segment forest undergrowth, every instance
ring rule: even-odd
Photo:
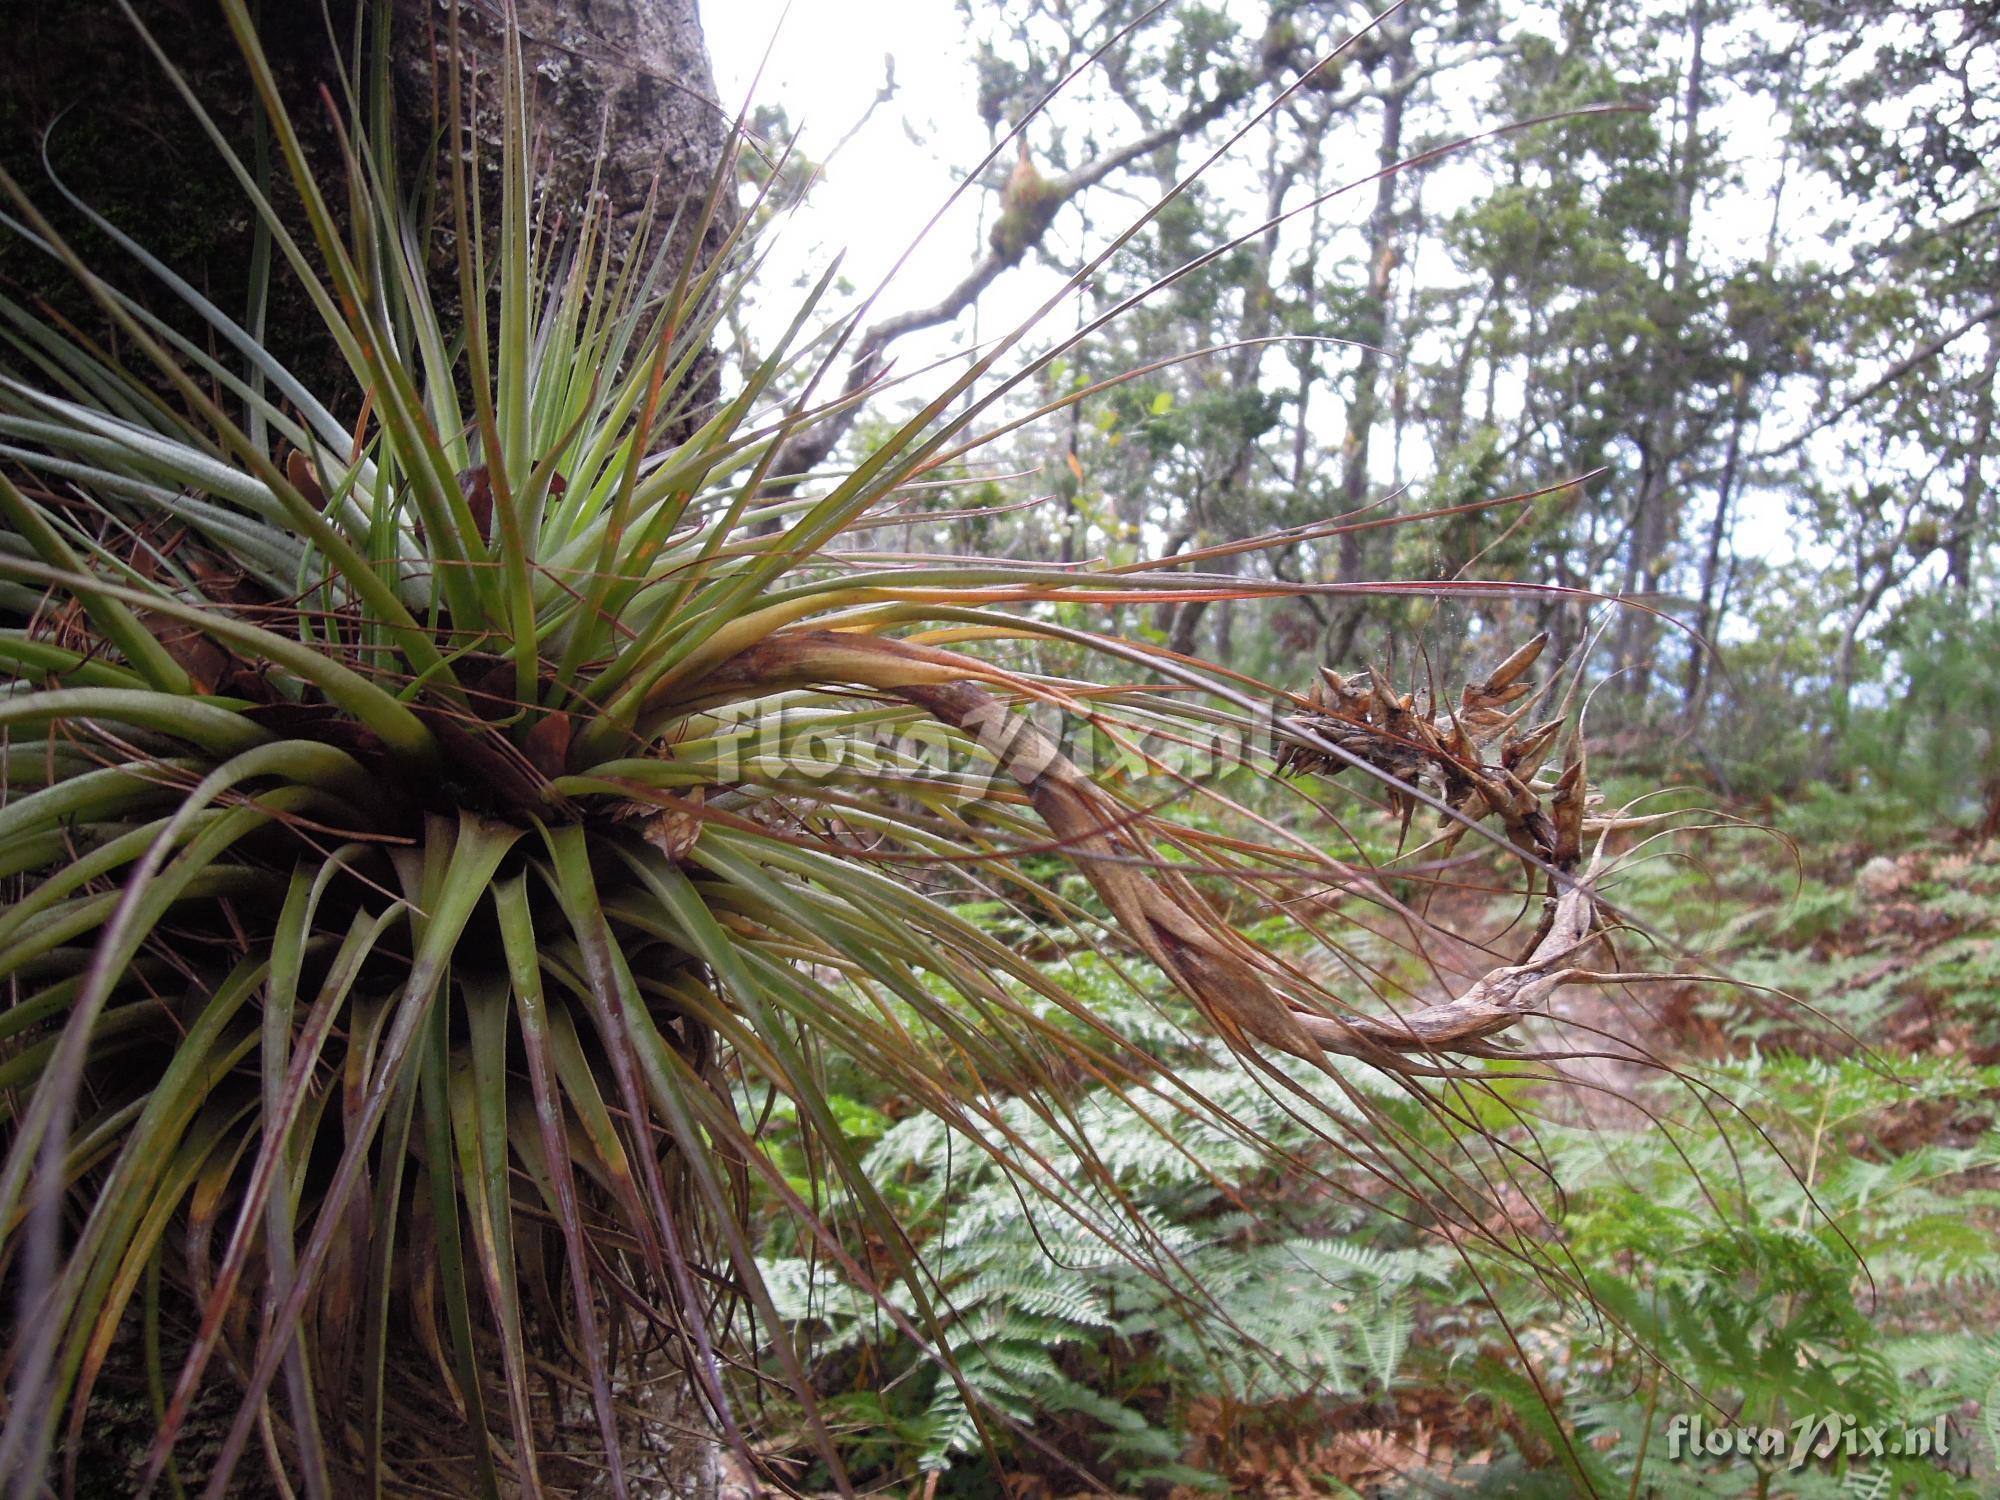
[[[1455,1249],[1407,1202],[1364,1216],[1325,1184],[1215,1139],[1184,1155],[1107,1105],[1094,1143],[1211,1304],[1181,1303],[1102,1248],[1063,1239],[974,1163],[938,1170],[934,1125],[849,1079],[847,1126],[936,1237],[966,1373],[1023,1431],[985,1450],[962,1394],[934,1374],[828,1267],[774,1255],[773,1268],[818,1353],[817,1378],[846,1425],[852,1465],[895,1493],[1060,1499],[1104,1490],[1137,1496],[1572,1495],[1579,1489],[1557,1446],[1572,1446],[1597,1494],[1642,1496],[1974,1496],[1995,1494],[2000,1250],[2000,1017],[2000,841],[1934,826],[1877,793],[1825,791],[1721,820],[1693,810],[1716,799],[1672,792],[1692,823],[1624,861],[1605,892],[1631,924],[1616,943],[1685,981],[1562,990],[1554,1009],[1571,1056],[1559,1084],[1495,1084],[1459,1097],[1511,1131],[1523,1170],[1490,1183],[1486,1227],[1560,1251],[1590,1301]],[[1209,1091],[1338,1179],[1285,1109],[1238,1076],[1201,1069],[1185,1038],[1099,973],[1098,1002],[1138,1027],[1185,1090]],[[1437,926],[1506,943],[1522,917],[1518,896],[1485,900],[1458,886]],[[1783,1429],[1782,1454],[1688,1452],[1716,1430]],[[1945,1435],[1943,1455],[1872,1455],[1863,1434],[1925,1427]],[[1352,956],[1393,966],[1399,950],[1378,909]],[[1428,953],[1431,977],[1491,967],[1488,948]],[[1430,1118],[1377,1087],[1369,1101],[1418,1132]],[[1092,953],[1049,956],[1071,982],[1105,965]]]

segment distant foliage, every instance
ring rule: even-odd
[[[1914,599],[1884,632],[1893,665],[1878,705],[1856,711],[1845,748],[1846,761],[1887,793],[1907,798],[1930,817],[1956,824],[2000,828],[2000,677],[1992,668],[2000,658],[2000,615],[1961,596]]]
[[[1221,1492],[1240,1480],[1189,1460],[1214,1453],[1190,1433],[1216,1398],[1329,1440],[1322,1415],[1437,1391],[1470,1427],[1496,1420],[1501,1437],[1451,1476],[1489,1496],[1603,1494],[1735,1497],[1769,1477],[1772,1495],[1978,1497],[1995,1466],[2000,1346],[1956,1315],[2000,1292],[1999,1070],[1952,1057],[1808,1056],[1831,1024],[1874,1036],[1930,1005],[1975,1038],[1994,1034],[2000,864],[1971,855],[1884,862],[1873,896],[1793,876],[1782,842],[1761,834],[1630,866],[1614,893],[1636,920],[1661,923],[1749,982],[1787,991],[1793,1001],[1720,987],[1697,997],[1693,1014],[1728,1037],[1738,1059],[1697,1069],[1692,1083],[1631,1081],[1644,1128],[1542,1117],[1527,1148],[1552,1193],[1542,1210],[1520,1208],[1520,1244],[1557,1244],[1564,1276],[1535,1275],[1490,1250],[1464,1260],[1387,1214],[1362,1218],[1270,1176],[1267,1156],[1204,1120],[1204,1102],[1311,1162],[1316,1143],[1283,1097],[1235,1070],[1204,1068],[1174,1013],[1123,993],[1093,954],[1056,962],[1161,1061],[1160,1103],[1139,1114],[1092,1088],[1078,1092],[1057,1131],[1022,1107],[1000,1115],[1050,1180],[1074,1184],[1075,1219],[1054,1195],[1030,1209],[984,1157],[952,1152],[935,1120],[857,1114],[869,1173],[912,1210],[932,1258],[965,1388],[938,1372],[839,1266],[769,1245],[768,1278],[807,1338],[859,1469],[886,1479],[946,1467],[963,1487],[995,1451],[1009,1468],[1049,1465],[1037,1442],[1091,1457],[1095,1471],[1121,1489],[1156,1481]],[[1889,1428],[1950,1418],[1948,1461],[1748,1466],[1667,1451],[1674,1416],[1782,1427],[1831,1412]],[[1132,1243],[1111,1243],[1083,1222],[1095,1206],[1079,1141],[1137,1210]],[[1355,1068],[1349,1080],[1423,1147],[1448,1151],[1435,1123]],[[1534,1361],[1540,1388],[1507,1355],[1503,1327]],[[1496,1084],[1494,1119],[1533,1095]],[[1185,1267],[1185,1278],[1137,1269],[1139,1249],[1152,1265]]]

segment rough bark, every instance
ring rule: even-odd
[[[628,235],[636,228],[657,182],[661,223],[680,215],[674,249],[683,254],[728,141],[730,117],[719,103],[695,0],[514,0],[513,7],[541,136],[540,190],[557,205],[574,213],[594,188],[608,204],[614,225]],[[406,117],[421,125],[429,108],[433,41],[441,50],[451,22],[453,0],[394,0],[401,104]],[[490,95],[506,26],[498,0],[459,0],[460,41],[480,66]],[[727,195],[701,249],[712,254],[734,220],[733,197]],[[482,154],[491,162],[500,156],[495,116],[482,116]]]
[[[188,278],[227,313],[245,316],[253,215],[210,142],[135,28],[114,5],[57,0],[12,0],[0,59],[0,164],[100,274],[156,304],[172,303],[110,241],[63,201],[57,181]],[[238,152],[252,160],[255,100],[226,22],[213,0],[136,0],[137,15]],[[265,6],[267,53],[291,109],[315,154],[332,163],[338,154],[318,92],[338,84],[320,7],[302,0],[278,0]],[[44,300],[88,331],[103,328],[96,307],[59,265],[11,234],[0,234],[0,284],[13,296]],[[333,351],[304,295],[280,278],[264,325],[275,348],[285,342],[295,369],[309,380],[331,365]],[[352,12],[334,4],[335,25],[351,24]]]
[[[420,151],[432,108],[433,83],[447,57],[455,7],[462,66],[482,99],[471,123],[479,158],[491,170],[503,157],[497,78],[508,30],[519,37],[537,130],[537,191],[540,211],[574,219],[595,196],[608,215],[609,240],[614,258],[639,234],[651,213],[647,254],[664,240],[675,268],[691,257],[702,266],[719,252],[738,216],[732,166],[725,166],[733,120],[719,102],[695,0],[514,0],[504,9],[499,0],[389,0],[394,5],[399,114],[411,149]],[[678,418],[663,430],[665,443],[681,442],[707,419],[720,393],[719,363],[710,351],[692,370]],[[456,303],[457,285],[449,276],[436,293],[443,304]],[[717,191],[717,173],[731,174]]]
[[[0,64],[0,165],[24,187],[93,265],[159,304],[143,274],[62,202],[49,174],[188,278],[225,311],[241,317],[248,300],[253,219],[234,180],[137,31],[114,5],[57,0],[11,0]],[[619,230],[633,230],[657,181],[659,224],[678,219],[674,250],[684,255],[729,138],[729,119],[718,106],[695,0],[519,0],[515,6],[540,129],[539,191],[547,204],[575,211],[596,183]],[[264,0],[260,33],[287,107],[323,182],[340,183],[345,172],[326,100],[342,98],[339,68],[354,34],[358,0]],[[235,148],[251,161],[255,104],[235,42],[214,0],[136,0],[135,11]],[[442,89],[434,88],[432,67],[451,25],[452,0],[390,0],[400,144],[415,162],[433,142]],[[340,382],[346,374],[304,293],[278,276],[264,326],[265,340],[309,383]],[[90,330],[99,326],[94,308],[55,264],[12,236],[0,236],[0,286],[16,297],[43,298]],[[477,91],[496,101],[502,0],[459,0],[460,39],[485,73]],[[734,218],[734,193],[726,193],[699,253],[713,253]],[[456,272],[447,260],[438,267],[435,292],[446,309],[456,301]],[[500,159],[488,109],[476,121],[484,161]]]

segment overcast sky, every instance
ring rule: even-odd
[[[834,252],[844,252],[843,276],[864,292],[871,292],[951,192],[957,171],[982,159],[990,144],[972,103],[975,83],[963,19],[951,0],[869,0],[864,4],[794,0],[788,12],[781,0],[703,0],[702,9],[722,102],[734,110],[748,97],[767,47],[771,56],[756,87],[757,101],[779,104],[802,134],[802,150],[826,169],[804,210],[786,227],[778,261],[783,272],[817,271]],[[881,305],[884,312],[935,302],[965,271],[979,244],[977,194],[969,194],[932,236],[933,253],[915,256],[903,267]],[[1026,309],[1038,288],[1046,295],[1050,280],[1028,272],[1003,277],[982,304],[987,326]],[[894,56],[894,96],[871,112]]]

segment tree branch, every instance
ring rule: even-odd
[[[842,389],[842,409],[795,436],[780,449],[765,494],[787,496],[827,459],[858,418],[861,403],[850,400],[883,374],[890,345],[911,333],[950,322],[962,313],[1005,271],[1019,265],[1030,251],[1039,248],[1057,214],[1074,198],[1135,161],[1202,129],[1289,69],[1301,64],[1287,53],[1266,57],[1261,67],[1244,72],[1241,81],[1128,142],[1059,177],[1037,180],[1030,202],[997,223],[986,251],[965,277],[935,303],[886,317],[868,327],[859,338]],[[1473,59],[1460,58],[1446,64],[1417,67],[1380,85],[1371,81],[1340,97],[1328,107],[1328,117],[1352,111],[1365,101],[1403,95],[1428,78]],[[1307,57],[1301,68],[1309,73],[1325,60]]]
[[[1894,366],[1860,393],[1848,400],[1789,440],[1775,448],[1763,450],[1753,455],[1756,460],[1763,461],[1783,456],[1802,446],[1813,437],[1862,406],[1916,368],[1932,359],[1975,328],[2000,314],[2000,301],[1995,301],[1972,315],[1955,328],[1925,344]]]
[[[911,333],[949,322],[970,306],[1001,273],[1018,265],[1029,251],[1039,247],[1058,212],[1078,195],[1129,164],[1206,126],[1255,91],[1265,80],[1261,76],[1238,88],[1225,90],[1158,127],[1060,177],[1043,180],[1019,221],[1017,235],[1003,237],[998,224],[986,252],[966,276],[934,304],[889,316],[870,326],[859,339],[843,386],[842,397],[853,397],[882,374],[889,345]],[[793,438],[780,450],[766,494],[787,495],[826,459],[859,416],[857,402]]]

